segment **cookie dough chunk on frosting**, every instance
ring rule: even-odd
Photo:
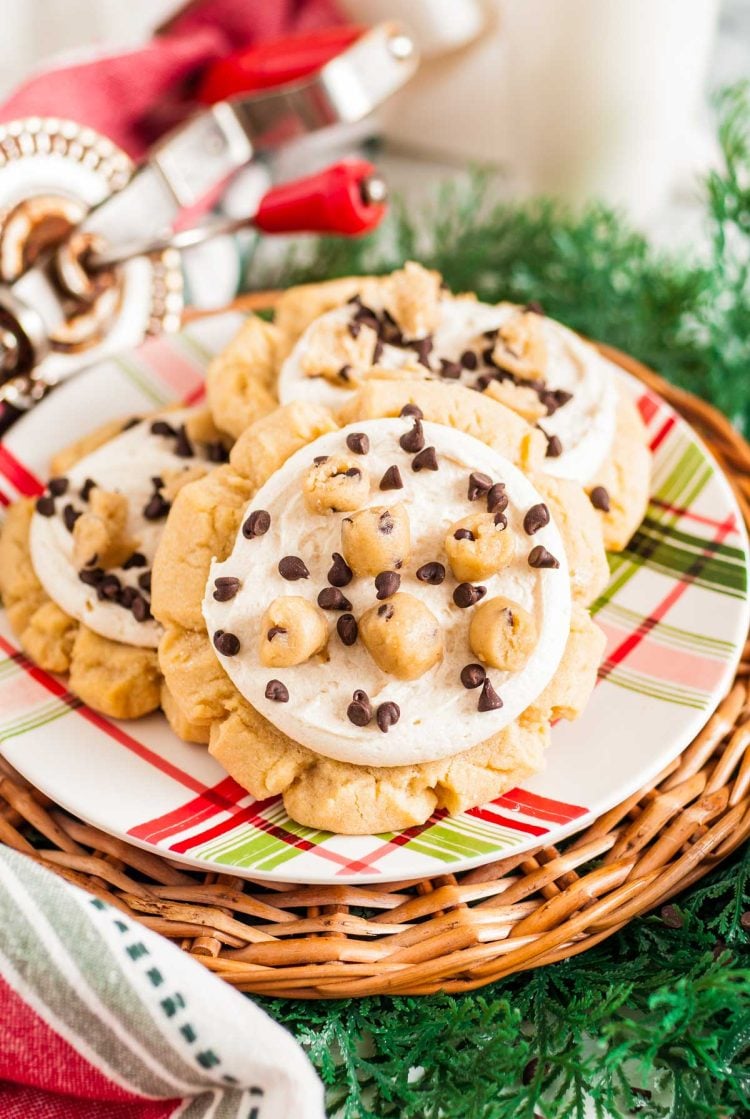
[[[183,481],[201,476],[228,453],[207,413],[184,409],[146,420],[107,425],[56,457],[53,465],[66,471],[51,478],[46,491],[36,502],[22,502],[11,509],[0,540],[0,586],[12,625],[26,651],[43,669],[70,673],[71,688],[88,704],[114,717],[132,718],[158,707],[161,681],[155,649],[162,631],[150,612],[151,563],[170,503]]]
[[[497,452],[449,427],[422,422],[423,447],[414,437],[415,407],[404,416],[373,423],[359,419],[341,432],[319,415],[311,425],[310,408],[294,404],[252,425],[234,449],[231,465],[187,488],[175,504],[155,564],[154,611],[168,628],[159,650],[176,728],[189,725],[192,738],[209,738],[211,753],[255,796],[283,795],[288,812],[307,825],[353,833],[377,831],[423,822],[436,807],[455,812],[492,798],[538,769],[548,740],[550,711],[581,699],[554,687],[571,657],[570,594],[564,543],[553,522],[529,513],[543,503],[543,495],[503,460],[507,529],[521,541],[516,559],[480,584],[457,582],[443,551],[447,530],[464,515],[498,504]],[[304,502],[302,479],[312,460],[349,452],[362,458],[371,488],[364,509],[403,506],[409,524],[409,559],[374,573],[357,574],[345,555],[340,532],[351,512],[311,512]],[[533,618],[539,638],[520,669],[497,669],[472,648],[469,631],[473,609],[501,592]],[[258,641],[271,603],[300,598],[327,618],[327,643],[288,668],[262,665]],[[420,675],[400,677],[401,651],[412,635],[410,627],[381,642],[386,613],[399,624],[402,600],[423,606],[428,632]],[[447,754],[423,728],[435,696],[452,729]],[[251,499],[219,529],[215,521],[202,530],[203,512],[242,492]],[[179,604],[165,589],[177,585],[195,595],[193,572],[204,572],[206,630],[192,600]],[[365,614],[385,608],[380,628],[368,643],[388,652],[380,666],[367,644]],[[469,459],[455,448],[463,441],[472,449]],[[546,559],[542,566],[530,560],[537,548]],[[436,740],[444,745],[447,733],[441,726]]]

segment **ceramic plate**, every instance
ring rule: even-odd
[[[339,883],[399,880],[456,871],[558,840],[579,829],[646,783],[683,750],[709,717],[731,682],[748,627],[746,535],[730,486],[694,433],[663,401],[623,374],[648,427],[654,458],[652,495],[647,517],[625,553],[611,557],[611,582],[592,609],[608,640],[598,684],[584,715],[575,723],[554,726],[545,772],[495,801],[454,818],[438,815],[422,826],[396,834],[348,837],[316,831],[291,822],[278,798],[256,802],[212,761],[204,747],[179,742],[159,714],[131,723],[115,723],[85,708],[66,689],[66,682],[38,670],[20,654],[4,616],[0,620],[0,751],[26,778],[68,810],[109,833],[180,862],[257,879]],[[108,418],[201,396],[205,364],[238,327],[238,316],[224,315],[195,325],[174,339],[154,341],[137,352],[97,366],[56,391],[36,410],[16,425],[0,448],[0,503],[39,492],[52,453]]]

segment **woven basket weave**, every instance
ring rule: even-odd
[[[747,645],[732,688],[698,737],[654,781],[603,816],[560,851],[551,845],[459,874],[370,886],[335,885],[315,886],[261,883],[189,870],[96,831],[53,804],[0,760],[0,840],[123,910],[152,929],[172,939],[232,985],[251,993],[302,998],[332,998],[383,994],[427,994],[441,990],[457,992],[479,987],[512,973],[564,959],[599,943],[637,915],[662,904],[711,870],[750,836],[750,722],[748,708],[750,649]],[[750,524],[750,448],[719,412],[620,353],[602,346],[604,352],[667,399],[703,436],[731,481],[746,522]],[[269,305],[267,297],[254,297],[241,305]]]

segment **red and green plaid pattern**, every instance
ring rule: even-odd
[[[612,581],[593,609],[608,641],[595,695],[580,721],[554,729],[547,771],[494,802],[453,818],[440,813],[424,825],[394,835],[338,837],[301,826],[288,818],[278,797],[258,802],[222,773],[204,749],[178,742],[158,715],[132,724],[117,724],[82,707],[61,682],[35,668],[17,651],[5,624],[0,638],[0,737],[5,755],[40,786],[98,824],[141,845],[200,866],[209,865],[256,877],[342,881],[410,877],[473,864],[574,831],[613,801],[598,773],[602,736],[618,757],[648,730],[654,734],[654,749],[633,766],[632,782],[664,763],[659,748],[678,752],[715,706],[734,668],[742,644],[747,592],[745,532],[728,485],[693,434],[660,399],[639,389],[638,405],[649,430],[654,456],[653,490],[647,517],[626,551],[610,559]],[[96,398],[82,429],[113,415],[201,396],[205,364],[236,329],[236,316],[201,323],[174,340],[161,340],[107,366],[106,398],[102,372],[86,374],[59,392]],[[39,491],[38,478],[50,452],[30,425],[42,426],[42,408],[0,445],[0,493],[8,500]],[[98,781],[96,796],[78,791],[77,774],[89,789]],[[65,799],[58,785],[69,781],[72,793]],[[66,777],[59,773],[61,756],[66,758]],[[578,767],[571,776],[568,754]]]

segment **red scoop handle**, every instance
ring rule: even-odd
[[[371,231],[380,223],[386,211],[385,200],[373,201],[367,193],[371,183],[382,184],[373,165],[365,160],[349,159],[335,164],[316,174],[288,183],[278,185],[263,197],[253,222],[256,228],[266,233],[326,233],[353,236]]]
[[[211,64],[202,76],[197,95],[199,101],[208,104],[284,85],[302,78],[321,69],[325,64],[348,48],[365,32],[366,28],[356,25],[343,25],[276,40],[229,55]]]

